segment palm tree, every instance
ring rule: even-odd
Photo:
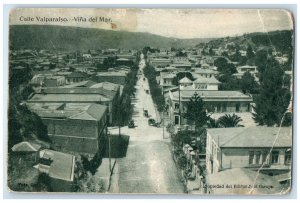
[[[218,122],[221,127],[226,127],[224,128],[233,127],[245,127],[239,123],[242,121],[241,117],[240,117],[235,114],[231,115],[229,114],[225,114],[225,115],[219,118],[217,122]]]

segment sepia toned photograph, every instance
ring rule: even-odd
[[[126,8],[15,8],[10,10],[9,19],[8,99],[7,172],[7,189],[11,193],[53,194],[57,193],[100,194],[171,194],[206,195],[286,195],[292,191],[293,143],[293,94],[295,37],[293,14],[286,9],[248,9]]]

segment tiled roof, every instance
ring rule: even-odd
[[[194,82],[194,83],[209,84],[217,84],[222,83],[218,81],[214,76],[210,77],[205,78],[207,77],[198,76],[198,77]]]
[[[16,144],[12,147],[12,151],[17,152],[34,152],[38,151],[41,147],[41,145],[36,144],[26,141],[22,141],[24,142],[21,142],[17,144]]]
[[[67,118],[71,119],[92,120],[100,120],[103,116],[108,106],[104,105],[97,104],[81,103],[68,103],[63,106],[65,107],[58,106],[57,104],[57,108],[44,108],[50,106],[51,106],[52,103],[29,103],[27,104],[30,110],[38,114],[40,117],[45,118]]]
[[[181,83],[192,83],[192,82],[189,78],[185,77],[183,78],[178,82]]]
[[[207,129],[208,134],[214,139],[217,144],[218,142],[220,147],[271,147],[279,131],[279,135],[278,138],[273,147],[292,147],[292,127],[281,127],[280,132],[278,127],[238,127],[236,128],[225,128]]]

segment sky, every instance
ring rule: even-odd
[[[258,32],[265,32],[279,30],[293,29],[293,22],[291,14],[287,10],[271,9],[181,9],[121,9],[77,8],[24,8],[20,9],[15,9],[10,12],[10,24],[34,24],[72,26],[116,30],[135,32],[146,32],[168,37],[183,38],[210,38],[230,36],[241,35],[245,33]],[[69,20],[64,22],[45,22],[37,21],[37,17],[56,18],[60,17]],[[77,22],[73,19],[77,17],[87,18],[85,22]],[[97,17],[98,22],[89,22],[89,18]],[[107,18],[108,22],[99,22],[99,17]],[[116,26],[112,29],[111,22]],[[32,21],[28,21],[28,18],[32,18]]]

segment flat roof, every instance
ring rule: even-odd
[[[268,127],[258,126],[256,127],[247,127],[225,128],[217,128],[207,129],[207,132],[216,143],[219,143],[219,147],[223,148],[228,147],[228,148],[237,147],[272,147],[274,143],[274,148],[275,147],[292,147],[292,127],[281,127],[283,128],[275,127]],[[275,143],[274,142],[276,137],[278,133],[278,137]]]

